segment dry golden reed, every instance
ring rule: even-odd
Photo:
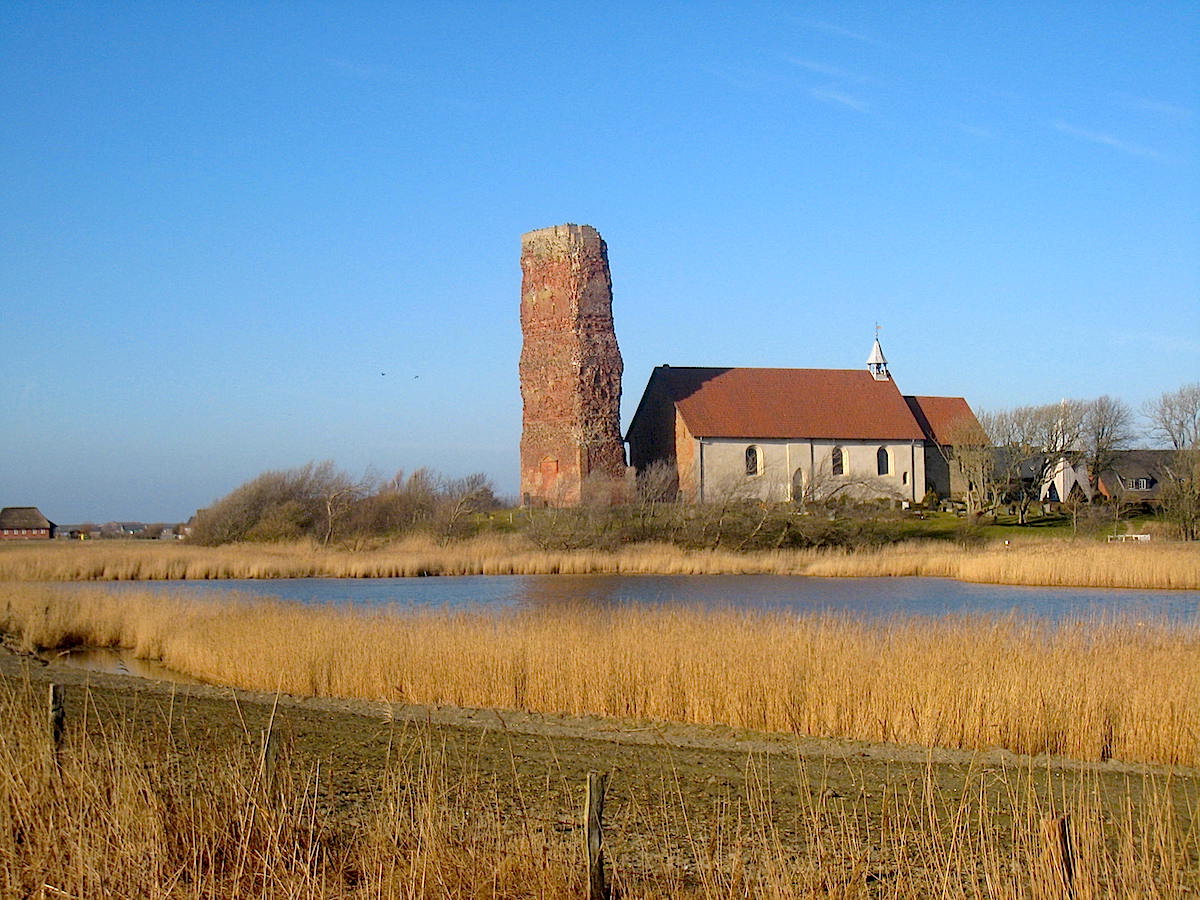
[[[945,577],[971,582],[1039,586],[1200,590],[1200,543],[1110,544],[1063,540],[992,545],[982,550],[962,550],[935,543],[904,544],[865,553],[830,553],[804,567],[804,574],[815,576],[914,576]]]
[[[201,679],[237,687],[299,694],[729,725],[757,730],[978,750],[1001,747],[1016,753],[1200,765],[1200,616],[1185,624],[1127,620],[1051,623],[1029,617],[898,618],[879,623],[842,616],[638,606],[599,608],[581,605],[499,613],[317,607],[231,596],[200,598],[71,586],[9,585],[0,608],[0,626],[28,647],[119,646]]]
[[[830,576],[929,576],[1007,584],[1125,588],[1200,589],[1200,544],[1100,544],[1084,541],[1023,541],[966,550],[939,542],[912,542],[869,552],[790,550],[742,553],[718,550],[687,550],[663,544],[631,545],[612,552],[585,550],[544,551],[532,547],[521,536],[494,536],[444,543],[417,536],[370,549],[324,548],[310,543],[229,545],[215,548],[147,541],[50,542],[0,546],[0,581],[83,581],[319,577],[361,578],[442,575],[635,574],[775,574]]]
[[[323,802],[318,788],[341,761],[304,759],[284,742],[269,785],[250,734],[240,743],[187,742],[185,720],[166,733],[133,728],[86,697],[87,718],[70,722],[57,766],[49,761],[41,695],[29,685],[0,680],[0,896],[40,898],[144,897],[201,900],[289,897],[420,900],[470,898],[565,900],[583,895],[581,844],[572,809],[555,808],[543,797],[505,794],[471,759],[455,760],[420,726],[391,736],[395,749],[382,774],[367,781],[350,808]],[[922,898],[1188,897],[1200,889],[1200,806],[1166,776],[1137,779],[1106,793],[1092,774],[1068,772],[1049,793],[1038,787],[1038,772],[1018,767],[990,767],[969,772],[960,790],[943,790],[930,770],[922,781],[886,787],[879,816],[809,780],[802,765],[770,769],[747,757],[745,788],[698,811],[669,790],[609,811],[605,846],[611,881],[627,900],[673,897],[701,900],[746,897],[916,900]],[[1046,820],[1065,809],[1071,810],[1074,870],[1068,891],[1041,835]],[[782,820],[774,800],[781,791],[796,792],[799,812]]]

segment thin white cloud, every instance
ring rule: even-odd
[[[1180,104],[1133,95],[1126,93],[1119,93],[1114,96],[1125,106],[1178,119],[1191,119],[1195,114],[1193,110]]]
[[[788,57],[788,61],[795,65],[813,72],[830,77],[846,79],[847,80],[860,80],[857,76],[837,67],[809,60],[792,57]]]
[[[869,106],[866,102],[859,98],[831,88],[811,88],[808,93],[815,99],[821,102],[844,106],[855,110],[864,113],[869,111]]]
[[[854,40],[875,45],[881,45],[880,41],[872,37],[829,22],[814,20],[801,20],[803,24],[809,27]]]
[[[1126,154],[1156,161],[1162,161],[1166,158],[1159,152],[1141,145],[1118,138],[1112,135],[1080,128],[1061,120],[1057,120],[1052,123],[1052,127],[1057,131],[1082,140],[1112,148]]]

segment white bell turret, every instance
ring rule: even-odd
[[[876,336],[871,353],[867,361],[867,366],[874,379],[878,381],[885,381],[890,380],[890,374],[887,367],[887,361],[883,353],[878,337],[878,326],[876,329]]]

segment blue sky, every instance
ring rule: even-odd
[[[0,505],[38,505],[52,520],[180,520],[259,472],[328,458],[352,473],[431,467],[451,476],[483,470],[507,493],[517,487],[520,234],[564,221],[595,225],[609,244],[628,421],[654,364],[854,367],[864,364],[877,321],[894,376],[905,393],[964,395],[978,410],[1111,393],[1135,405],[1200,377],[1200,6],[1190,2],[1126,4],[632,3],[119,3],[0,4],[0,376]]]

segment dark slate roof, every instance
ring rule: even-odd
[[[1110,497],[1119,492],[1128,490],[1129,484],[1136,479],[1147,478],[1151,485],[1147,491],[1128,492],[1128,498],[1133,499],[1140,497],[1155,499],[1159,496],[1161,484],[1169,474],[1178,452],[1174,450],[1156,450],[1140,449],[1123,451],[1117,453],[1111,466],[1099,475],[1099,489],[1102,494]]]
[[[923,430],[927,439],[941,445],[949,445],[955,443],[955,439],[963,437],[967,429],[972,429],[975,434],[982,434],[982,429],[973,412],[964,398],[958,397],[905,396],[904,398],[914,417]]]
[[[0,510],[0,529],[39,529],[51,528],[55,526],[35,507],[7,507]]]
[[[691,434],[695,437],[781,439],[922,440],[924,433],[892,380],[877,381],[866,369],[843,370],[759,368],[713,368],[661,366],[654,369],[645,395],[659,388],[674,403]]]

